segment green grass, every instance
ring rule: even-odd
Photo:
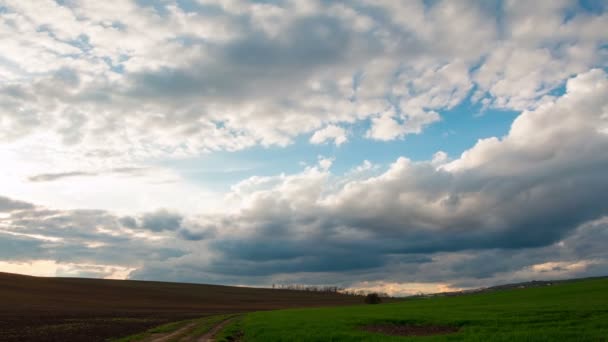
[[[414,299],[396,303],[312,309],[294,309],[251,313],[245,316],[242,321],[229,326],[222,333],[223,340],[240,329],[244,334],[244,341],[405,341],[410,340],[433,341],[565,341],[608,341],[608,279],[595,279],[535,288],[509,290],[456,297],[441,297],[425,299]],[[458,326],[461,330],[456,334],[421,337],[405,337],[389,336],[361,331],[360,326],[374,323],[415,324],[434,324]]]
[[[243,329],[242,323],[243,324],[243,317],[238,317],[231,322],[214,337],[217,342],[232,342],[239,339]]]

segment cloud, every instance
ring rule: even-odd
[[[77,177],[94,176],[97,174],[95,173],[86,172],[78,171],[72,172],[55,173],[49,174],[41,174],[28,177],[28,180],[32,182],[44,182],[53,181],[65,178]]]
[[[310,142],[314,144],[320,144],[324,143],[329,140],[329,141],[333,140],[334,144],[338,146],[344,143],[348,140],[346,131],[342,128],[338,126],[333,125],[329,125],[322,129],[315,132],[310,138]]]
[[[7,215],[0,217],[0,259],[14,266],[18,264],[42,262],[51,260],[57,264],[73,268],[80,264],[82,273],[91,271],[100,265],[105,265],[113,270],[137,268],[143,260],[164,260],[186,254],[177,246],[167,246],[162,243],[163,236],[155,235],[147,230],[130,227],[125,223],[129,221],[102,210],[53,210],[27,203],[20,206],[20,210],[12,211]],[[155,212],[146,217],[158,217],[159,213]],[[87,269],[86,265],[93,265]]]
[[[122,226],[133,229],[137,228],[138,226],[136,219],[132,217],[128,216],[125,216],[118,219],[119,222]]]
[[[178,231],[180,237],[185,240],[194,241],[198,241],[212,238],[216,236],[216,230],[212,228],[204,228],[197,227],[193,228],[183,228]]]
[[[133,269],[122,267],[94,264],[57,263],[55,260],[37,260],[28,262],[8,262],[0,261],[0,268],[5,272],[47,277],[59,276],[60,277],[82,277],[93,278],[116,279],[124,279]]]
[[[442,284],[462,288],[505,281],[533,279],[539,277],[568,277],[600,274],[607,269],[608,257],[604,251],[608,194],[604,174],[608,161],[604,152],[608,147],[608,137],[602,132],[606,124],[608,77],[604,71],[596,69],[567,80],[565,94],[533,110],[522,111],[505,137],[481,140],[459,157],[450,158],[443,152],[431,161],[414,162],[402,157],[380,170],[369,162],[342,176],[331,174],[327,157],[298,173],[249,178],[233,186],[224,203],[229,211],[185,216],[167,209],[119,216],[103,210],[53,210],[6,198],[2,200],[5,215],[0,218],[4,261],[15,263],[36,260],[55,260],[59,263],[81,265],[104,265],[132,270],[131,278],[227,283],[268,284],[274,282],[333,283],[360,288],[363,280],[368,285],[408,289],[408,283],[424,283],[427,289]]]
[[[509,0],[500,6],[476,1],[346,1],[339,4],[296,1],[279,2],[211,1],[203,3],[170,1],[155,5],[135,2],[4,1],[0,16],[0,35],[4,37],[0,68],[0,158],[21,161],[14,170],[7,168],[5,184],[12,197],[21,192],[10,183],[26,174],[45,203],[63,204],[64,184],[76,177],[94,177],[98,188],[113,190],[81,195],[104,199],[115,207],[144,208],[139,212],[95,210],[65,210],[31,204],[34,195],[23,193],[27,202],[0,196],[0,254],[13,264],[50,260],[66,266],[69,274],[86,272],[86,264],[99,275],[133,270],[132,278],[258,284],[280,281],[390,287],[395,283],[446,284],[462,287],[511,279],[529,279],[541,275],[561,277],[605,273],[608,258],[601,247],[606,241],[608,141],[606,55],[608,16],[604,9],[589,11],[575,1],[527,4]],[[482,139],[458,157],[439,152],[431,161],[413,161],[403,156],[382,167],[368,162],[341,176],[330,171],[334,158],[322,158],[300,172],[250,177],[232,186],[216,212],[193,213],[210,203],[201,203],[202,192],[189,181],[171,190],[156,185],[183,179],[167,171],[136,180],[102,176],[133,175],[143,171],[132,167],[221,151],[236,151],[258,146],[287,146],[305,135],[311,144],[344,145],[358,133],[369,139],[389,141],[420,133],[442,119],[442,112],[458,107],[520,111],[506,136]]]
[[[365,281],[351,285],[348,289],[355,291],[363,291],[367,293],[371,292],[382,293],[386,293],[391,296],[409,296],[421,293],[434,293],[458,291],[462,289],[456,288],[444,283],[417,283],[413,282],[404,284],[379,281],[371,282]]]
[[[32,204],[25,202],[14,200],[11,199],[6,197],[0,196],[0,212],[8,212],[16,210],[28,209],[32,209],[34,207]]]
[[[154,212],[143,215],[142,220],[142,227],[150,230],[155,232],[159,232],[167,230],[172,231],[178,230],[181,226],[183,220],[182,216],[176,213],[173,213],[165,209],[161,209]]]
[[[386,112],[379,116],[372,119],[371,122],[371,128],[366,132],[366,137],[373,139],[387,141],[403,137],[408,134],[417,134],[421,132],[424,127],[434,122],[439,121],[439,115],[435,112],[420,112],[415,115],[407,116],[404,120],[402,116],[401,119],[406,121],[402,122],[396,121],[400,116],[390,112]]]
[[[265,187],[234,188],[233,203],[239,210],[228,216],[206,217],[224,229],[210,244],[217,257],[200,267],[201,272],[219,273],[232,277],[245,276],[270,277],[291,272],[309,274],[339,272],[370,272],[392,264],[403,255],[484,255],[494,250],[504,254],[538,250],[557,244],[586,223],[608,215],[604,170],[608,164],[604,151],[608,146],[608,138],[597,129],[605,124],[606,96],[608,81],[604,71],[596,69],[568,80],[565,95],[534,110],[523,112],[514,122],[508,135],[501,139],[482,140],[456,160],[441,162],[414,162],[400,157],[380,175],[345,182],[337,189],[328,190],[334,181],[327,169],[309,168],[299,174],[263,179]],[[472,268],[469,277],[490,277],[513,268],[508,263]],[[134,275],[152,277],[145,267]],[[529,267],[538,274],[537,270],[523,260],[521,267]],[[418,262],[410,267],[423,267],[425,263]],[[474,265],[472,259],[463,264]]]
[[[328,158],[321,156],[319,156],[318,159],[318,164],[320,169],[326,171],[330,169],[334,161],[334,158]]]
[[[143,168],[127,167],[117,168],[104,171],[91,172],[85,171],[73,171],[69,172],[49,173],[39,174],[28,177],[29,182],[49,182],[63,179],[67,178],[78,177],[90,177],[108,174],[136,175],[141,173],[146,170]]]
[[[348,1],[338,4],[303,5],[296,1],[276,3],[192,3],[170,2],[155,6],[134,2],[111,2],[104,6],[87,1],[59,3],[47,0],[35,7],[19,1],[7,1],[0,16],[0,32],[10,38],[3,44],[0,96],[0,139],[5,142],[29,142],[43,147],[50,141],[98,163],[101,151],[137,158],[192,155],[219,150],[235,151],[258,145],[283,146],[294,142],[298,136],[312,134],[311,144],[333,140],[337,145],[345,143],[350,126],[370,122],[373,127],[363,135],[374,140],[391,140],[418,133],[441,119],[441,112],[466,102],[467,97],[488,107],[520,110],[537,108],[572,75],[606,65],[605,36],[598,34],[608,21],[605,11],[586,12],[574,1],[530,7],[509,1],[503,6],[491,6],[481,2],[415,1],[401,4],[388,1]],[[542,25],[531,27],[528,23],[542,21]]]

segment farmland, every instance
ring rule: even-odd
[[[427,298],[417,297],[375,305],[361,305],[362,298],[324,293],[175,283],[57,278],[40,278],[0,274],[0,299],[3,303],[0,319],[0,341],[111,341],[115,342],[156,341],[206,341],[205,336],[213,336],[216,341],[399,341],[412,340],[435,341],[554,341],[559,340],[608,341],[608,277],[564,282],[538,282],[514,286],[501,286],[477,293],[436,295]]]
[[[298,307],[341,305],[359,303],[362,299],[349,296],[310,292],[177,283],[71,278],[42,278],[0,273],[0,341],[103,341],[111,338],[129,335],[171,322],[214,315]]]
[[[414,299],[388,304],[327,308],[281,310],[248,314],[237,325],[245,341],[395,341],[419,339],[426,341],[449,341],[456,340],[479,341],[608,341],[608,278],[563,283],[549,286],[520,289],[513,289],[451,297],[439,297]],[[392,336],[387,333],[398,333],[411,336]]]

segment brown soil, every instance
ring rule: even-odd
[[[77,341],[95,342],[137,333],[168,322],[213,315],[286,308],[345,305],[362,303],[359,297],[322,293],[195,284],[68,278],[42,278],[0,273],[0,341],[6,342],[51,341]]]
[[[394,324],[375,324],[373,325],[369,325],[362,327],[362,330],[370,332],[396,336],[425,336],[449,334],[458,332],[460,328],[451,326],[429,325]]]
[[[190,330],[194,329],[194,328],[196,324],[192,323],[185,326],[173,332],[169,333],[154,334],[148,338],[143,340],[143,342],[167,342],[176,340],[179,336],[187,334]]]

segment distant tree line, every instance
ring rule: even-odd
[[[313,292],[354,296],[364,297],[373,294],[377,295],[378,297],[389,298],[390,296],[386,293],[373,291],[357,290],[350,290],[342,287],[336,286],[318,286],[312,285],[290,284],[273,284],[272,289],[289,290],[300,291]]]

